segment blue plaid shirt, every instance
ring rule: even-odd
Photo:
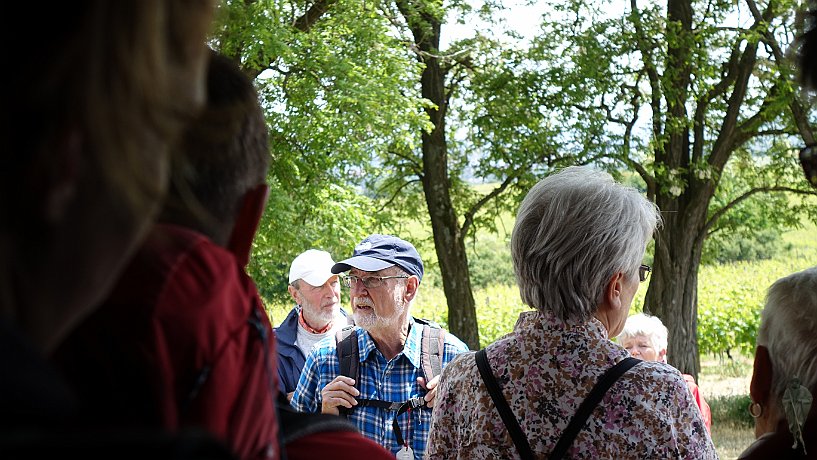
[[[418,396],[424,396],[427,392],[417,384],[417,377],[425,377],[421,369],[421,348],[422,326],[410,319],[410,329],[403,351],[387,362],[368,333],[360,327],[356,327],[360,356],[358,389],[361,393],[361,398],[401,403]],[[322,411],[321,389],[340,374],[335,337],[327,337],[319,342],[307,357],[291,404],[298,411],[316,413]],[[403,447],[398,445],[392,429],[392,421],[397,411],[368,406],[354,408],[348,417],[363,434],[396,454]],[[416,459],[423,459],[428,438],[432,410],[424,407],[402,414],[398,420],[403,438],[409,443]],[[452,334],[446,332],[444,337],[443,368],[458,354],[468,350],[467,346]]]

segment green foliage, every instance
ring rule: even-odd
[[[287,301],[289,297],[287,290],[289,267],[292,260],[300,253],[311,248],[323,249],[331,253],[335,261],[350,256],[353,247],[375,227],[374,217],[366,212],[371,206],[370,200],[354,191],[330,185],[315,192],[318,204],[314,207],[308,202],[281,192],[279,188],[273,187],[267,207],[255,239],[249,270],[263,297],[270,300]]]
[[[754,420],[749,413],[747,409],[751,401],[750,395],[719,395],[707,400],[711,410],[712,422],[713,427],[726,425],[731,427],[750,428],[754,428]]]
[[[787,187],[806,189],[789,144],[798,144],[787,105],[795,95],[787,66],[778,66],[765,43],[758,49],[760,65],[750,70],[745,102],[728,124],[725,119],[735,79],[725,79],[730,51],[764,39],[763,30],[771,30],[784,46],[792,40],[791,14],[775,15],[758,30],[721,26],[738,8],[735,2],[691,3],[695,34],[688,34],[676,24],[667,24],[663,5],[646,3],[634,12],[623,2],[554,1],[537,38],[528,47],[512,32],[505,37],[490,36],[491,26],[438,51],[446,75],[449,182],[424,192],[421,135],[429,132],[428,101],[423,99],[418,82],[423,67],[400,14],[392,3],[337,0],[313,23],[298,22],[311,5],[291,0],[221,1],[213,46],[236,58],[255,79],[271,130],[271,198],[256,241],[250,270],[267,300],[285,302],[286,274],[290,260],[303,249],[321,247],[342,258],[367,233],[387,230],[413,240],[428,264],[423,289],[438,302],[428,315],[445,316],[435,249],[429,230],[426,203],[444,186],[463,225],[474,219],[465,236],[475,286],[479,315],[492,314],[483,341],[510,330],[519,302],[507,299],[509,312],[497,307],[497,295],[484,295],[495,283],[513,283],[504,237],[485,238],[477,228],[496,229],[534,182],[553,169],[575,163],[595,163],[613,171],[623,164],[638,172],[625,178],[673,207],[692,202],[712,220],[704,261],[738,260],[775,254],[777,233],[798,224],[798,213],[817,214],[817,207],[765,193]],[[735,290],[729,294],[734,313],[702,312],[699,322],[712,340],[702,348],[716,352],[744,348],[757,312],[756,293]],[[440,17],[453,7],[488,19],[499,2],[484,2],[477,12],[463,2],[443,3],[436,0],[418,5]],[[666,154],[671,135],[687,132],[692,155]],[[481,191],[469,186],[465,176],[495,183]],[[722,307],[724,299],[710,299],[703,288],[698,304]],[[720,138],[720,128],[733,125],[740,138]],[[732,145],[724,158],[711,158],[715,146]],[[711,202],[696,202],[712,185],[718,190]],[[673,85],[683,70],[690,70],[687,87]],[[685,116],[670,116],[672,107],[689,107]],[[402,233],[414,224],[422,228],[417,233]],[[768,285],[765,279],[751,282],[760,289]],[[698,107],[701,118],[691,118]],[[757,133],[784,133],[772,137]],[[457,23],[466,16],[454,14]]]
[[[520,312],[531,310],[521,302],[518,289],[515,285],[493,285],[482,288],[477,288],[474,292],[480,336],[480,346],[483,347],[512,331]],[[423,287],[418,298],[413,307],[413,315],[434,320],[443,325],[447,325],[446,303],[441,289]]]
[[[475,296],[480,336],[480,345],[484,347],[499,338],[511,332],[521,312],[532,309],[522,303],[517,285],[496,285],[475,291]]]
[[[753,194],[738,202],[739,197],[745,196],[748,190],[759,187],[773,188],[802,181],[802,173],[796,168],[794,156],[780,155],[772,159],[751,154],[744,149],[735,153],[720,178],[717,193],[710,204],[710,216],[734,202],[730,210],[719,217],[713,226],[704,244],[702,264],[765,259],[770,259],[786,248],[781,241],[783,231],[799,226],[801,218],[813,215],[813,203],[806,194],[797,197],[781,193]],[[790,150],[787,144],[774,143],[763,148],[769,150]]]
[[[790,242],[791,248],[773,260],[736,263],[702,266],[699,272],[698,309],[698,343],[700,352],[727,355],[737,351],[751,356],[754,351],[760,312],[763,307],[766,291],[771,284],[778,279],[791,273],[813,266],[817,256],[817,246],[813,238],[814,226],[792,233],[805,236],[797,242]]]
[[[301,21],[310,5],[290,0],[246,2],[228,0],[220,3],[218,21],[211,45],[239,61],[247,73],[254,76],[270,129],[271,168],[269,173],[270,199],[256,238],[250,270],[265,298],[285,301],[288,266],[293,257],[303,250],[314,247],[330,251],[336,258],[348,255],[355,244],[367,234],[377,231],[390,216],[376,213],[376,205],[358,189],[366,178],[380,174],[376,158],[393,148],[412,150],[417,142],[417,134],[429,123],[422,111],[425,103],[412,89],[422,67],[407,51],[404,43],[393,32],[392,23],[374,3],[341,0],[329,2],[325,12],[310,22]]]
[[[486,234],[480,236],[479,241],[475,238],[469,241],[467,248],[468,252],[469,268],[472,286],[476,288],[485,288],[491,285],[513,285],[515,281],[509,246],[510,240],[509,235]]]
[[[755,229],[752,235],[744,236],[739,234],[720,237],[711,237],[706,240],[701,263],[724,263],[738,261],[750,261],[773,258],[784,248],[780,241],[781,232],[777,229]]]

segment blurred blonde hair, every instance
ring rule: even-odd
[[[203,43],[211,23],[214,7],[214,0],[85,0],[44,5],[33,2],[18,2],[9,15],[19,21],[36,21],[36,31],[23,37],[7,28],[2,32],[5,43],[14,43],[6,53],[10,68],[3,72],[2,118],[0,140],[3,149],[1,210],[6,224],[12,220],[25,225],[30,220],[5,218],[25,216],[32,212],[27,192],[37,171],[52,166],[54,149],[77,140],[90,168],[98,170],[97,179],[109,183],[122,193],[123,212],[139,213],[145,206],[153,204],[163,191],[143,175],[156,173],[136,167],[144,155],[162,155],[178,134],[184,122],[203,102],[203,83],[195,75],[203,75]]]

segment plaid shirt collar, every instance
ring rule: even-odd
[[[416,369],[421,367],[421,353],[422,331],[423,328],[414,321],[413,317],[409,317],[409,329],[407,338],[402,352],[395,357],[396,360],[402,353]],[[362,334],[359,334],[359,356],[361,364],[367,360],[371,353],[377,349],[374,341],[369,334],[369,333],[361,328]]]

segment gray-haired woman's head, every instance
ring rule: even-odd
[[[768,290],[765,307],[761,314],[761,322],[758,332],[757,345],[764,346],[768,349],[773,369],[772,391],[779,406],[786,386],[792,378],[797,377],[803,385],[813,391],[817,386],[817,337],[814,333],[817,328],[817,266],[778,279]]]
[[[661,219],[657,207],[633,188],[616,183],[609,174],[586,167],[567,167],[543,179],[530,190],[520,206],[511,239],[511,250],[515,272],[522,299],[526,304],[541,311],[550,311],[562,319],[588,320],[595,312],[603,296],[605,287],[615,273],[622,272],[628,277],[636,276],[648,241]]]

